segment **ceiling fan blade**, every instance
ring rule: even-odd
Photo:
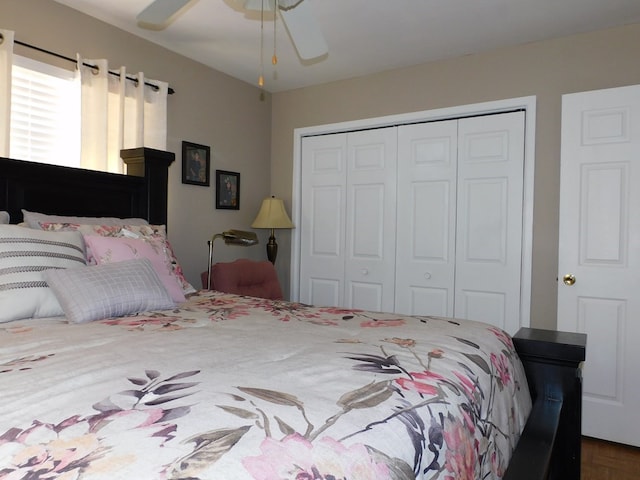
[[[293,7],[285,10],[280,8],[281,17],[287,29],[299,56],[305,60],[313,59],[324,55],[328,53],[328,48],[326,41],[309,5],[310,0],[305,0]]]
[[[185,8],[191,3],[197,0],[154,0],[143,10],[136,17],[139,27],[156,30],[161,30],[167,27],[178,15]]]

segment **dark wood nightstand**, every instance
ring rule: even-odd
[[[512,339],[524,366],[534,406],[525,430],[529,429],[526,438],[531,453],[515,459],[518,448],[514,454],[514,469],[518,465],[525,471],[530,468],[542,468],[549,479],[580,480],[582,391],[581,363],[585,360],[586,348],[586,334],[527,328],[521,328]]]

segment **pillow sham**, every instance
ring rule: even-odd
[[[147,241],[154,239],[162,242],[163,248],[170,262],[172,272],[177,278],[185,295],[196,292],[195,288],[186,280],[181,267],[169,242],[166,235],[166,227],[163,225],[93,225],[73,223],[40,222],[41,229],[49,231],[68,231],[72,230],[79,231],[84,235],[97,235],[111,237],[125,237],[141,239]],[[87,252],[87,259],[89,264],[94,264],[96,263],[89,249]]]
[[[0,211],[0,224],[9,224],[10,222],[10,216],[8,212],[4,211]]]
[[[85,265],[85,249],[82,235],[78,232],[48,232],[12,225],[0,225],[0,306],[0,323],[25,318],[59,316],[64,314],[52,290],[48,288],[43,276],[43,271],[50,269],[64,269]]]
[[[148,221],[142,218],[127,218],[125,219],[113,217],[90,217],[68,216],[53,215],[29,211],[22,209],[23,217],[23,222],[27,224],[30,228],[41,229],[39,223],[42,222],[68,223],[85,224],[110,225],[148,225]]]
[[[114,263],[62,270],[46,270],[43,275],[50,288],[54,291],[67,319],[74,323],[83,323],[96,320],[130,315],[149,310],[159,310],[172,309],[175,305],[153,268],[149,259],[143,258]]]
[[[185,297],[177,277],[172,273],[171,265],[168,257],[164,251],[162,243],[156,239],[146,240],[123,237],[105,237],[94,235],[87,235],[83,237],[86,245],[90,250],[98,265],[124,261],[139,258],[145,258],[149,259],[156,273],[173,300],[177,303],[185,302]]]

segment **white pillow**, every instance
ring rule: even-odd
[[[0,224],[9,224],[10,222],[10,216],[8,212],[4,211],[0,211]]]
[[[113,217],[89,217],[67,216],[52,215],[34,212],[32,212],[22,209],[23,217],[23,222],[27,224],[30,228],[37,229],[41,229],[40,222],[55,223],[71,223],[80,224],[103,225],[148,225],[147,220],[140,218],[129,218],[125,219]]]
[[[45,279],[56,295],[68,320],[74,323],[80,323],[128,315],[150,310],[160,310],[173,309],[175,305],[153,268],[149,260],[145,258],[101,265],[63,270],[49,270],[43,273]]]
[[[0,323],[23,318],[59,316],[63,313],[54,293],[49,289],[43,277],[43,271],[51,268],[64,269],[85,265],[85,250],[83,238],[80,232],[48,232],[12,225],[0,225]]]

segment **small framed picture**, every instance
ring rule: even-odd
[[[182,144],[182,183],[204,186],[210,186],[210,147],[189,142],[183,141]]]
[[[216,170],[216,209],[230,209],[239,210],[240,192],[240,174],[235,172]]]

